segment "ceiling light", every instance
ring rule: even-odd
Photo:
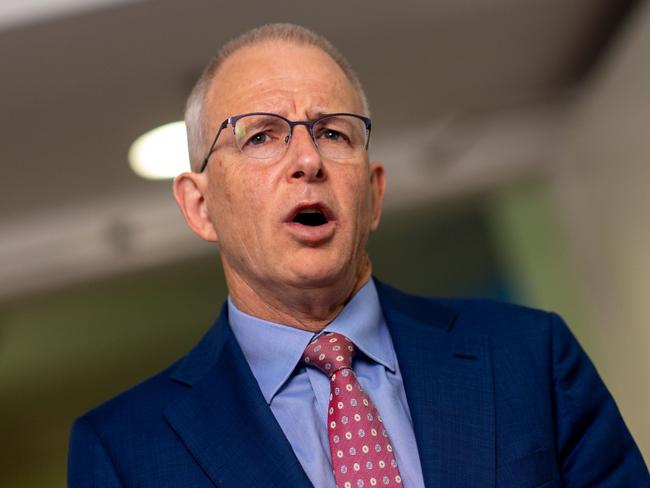
[[[177,121],[156,128],[138,137],[130,147],[128,155],[130,165],[134,172],[143,178],[152,179],[166,179],[173,178],[182,172],[189,171],[189,159],[185,125],[183,121]]]

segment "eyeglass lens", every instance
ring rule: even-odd
[[[291,127],[287,121],[279,117],[271,115],[248,115],[236,120],[234,131],[237,146],[244,155],[256,159],[267,159],[279,156],[286,150],[291,138]],[[356,117],[344,115],[321,118],[313,127],[312,132],[314,140],[322,156],[335,159],[347,159],[355,157],[361,150],[365,149],[367,142],[367,130],[364,122]]]

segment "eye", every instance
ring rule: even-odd
[[[260,145],[265,143],[269,141],[269,135],[263,132],[262,132],[255,134],[246,141],[246,144],[255,145]]]
[[[248,148],[260,148],[269,145],[274,145],[283,139],[288,130],[285,123],[277,117],[252,115],[242,118],[237,124],[235,128],[235,134],[237,138],[237,143],[241,149]]]
[[[347,137],[342,133],[333,129],[326,128],[323,132],[321,136],[321,137],[332,141],[347,140]]]
[[[317,132],[316,136],[318,140],[322,143],[341,144],[350,144],[350,139],[348,135],[344,132],[331,127],[323,127]]]
[[[242,150],[246,148],[251,149],[256,149],[271,145],[277,144],[278,136],[272,128],[262,128],[253,130],[250,136],[246,135],[237,142]]]
[[[357,133],[360,129],[358,120],[349,116],[331,116],[321,119],[314,128],[314,134],[319,143],[334,146],[356,146],[358,137]]]

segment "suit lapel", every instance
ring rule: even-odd
[[[494,486],[495,474],[495,419],[491,362],[487,336],[461,332],[458,322],[462,319],[449,309],[432,301],[403,294],[378,282],[377,286],[385,318],[389,327],[398,359],[411,414],[426,486],[450,488],[472,486]]]
[[[241,487],[258,486],[281,487],[312,487],[285,436],[262,395],[256,382],[230,329],[224,310],[218,322],[199,345],[185,359],[173,375],[173,379],[188,386],[187,394],[167,408],[164,415],[171,426],[216,486],[223,487]]]

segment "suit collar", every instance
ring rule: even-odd
[[[377,287],[385,318],[389,328],[400,367],[413,424],[426,486],[450,488],[471,485],[494,486],[495,472],[495,424],[492,370],[488,338],[481,334],[465,332],[464,318],[452,309],[431,300],[407,295],[377,281]]]
[[[225,344],[230,340],[232,333],[228,324],[228,319],[227,306],[224,304],[218,319],[199,342],[193,348],[178,364],[171,376],[172,380],[191,386],[204,377],[207,373],[215,364],[222,352]]]
[[[165,418],[214,484],[220,487],[259,486],[282,487],[312,487],[284,434],[264,399],[258,386],[229,327],[226,309],[222,309],[221,317],[206,335],[179,365],[172,375],[172,379],[188,386],[187,393],[167,408],[164,413]]]
[[[428,332],[435,330],[450,332],[454,325],[457,315],[456,311],[433,300],[404,293],[374,278],[377,291],[385,318],[400,321],[405,321],[414,326],[417,325],[423,327]]]

